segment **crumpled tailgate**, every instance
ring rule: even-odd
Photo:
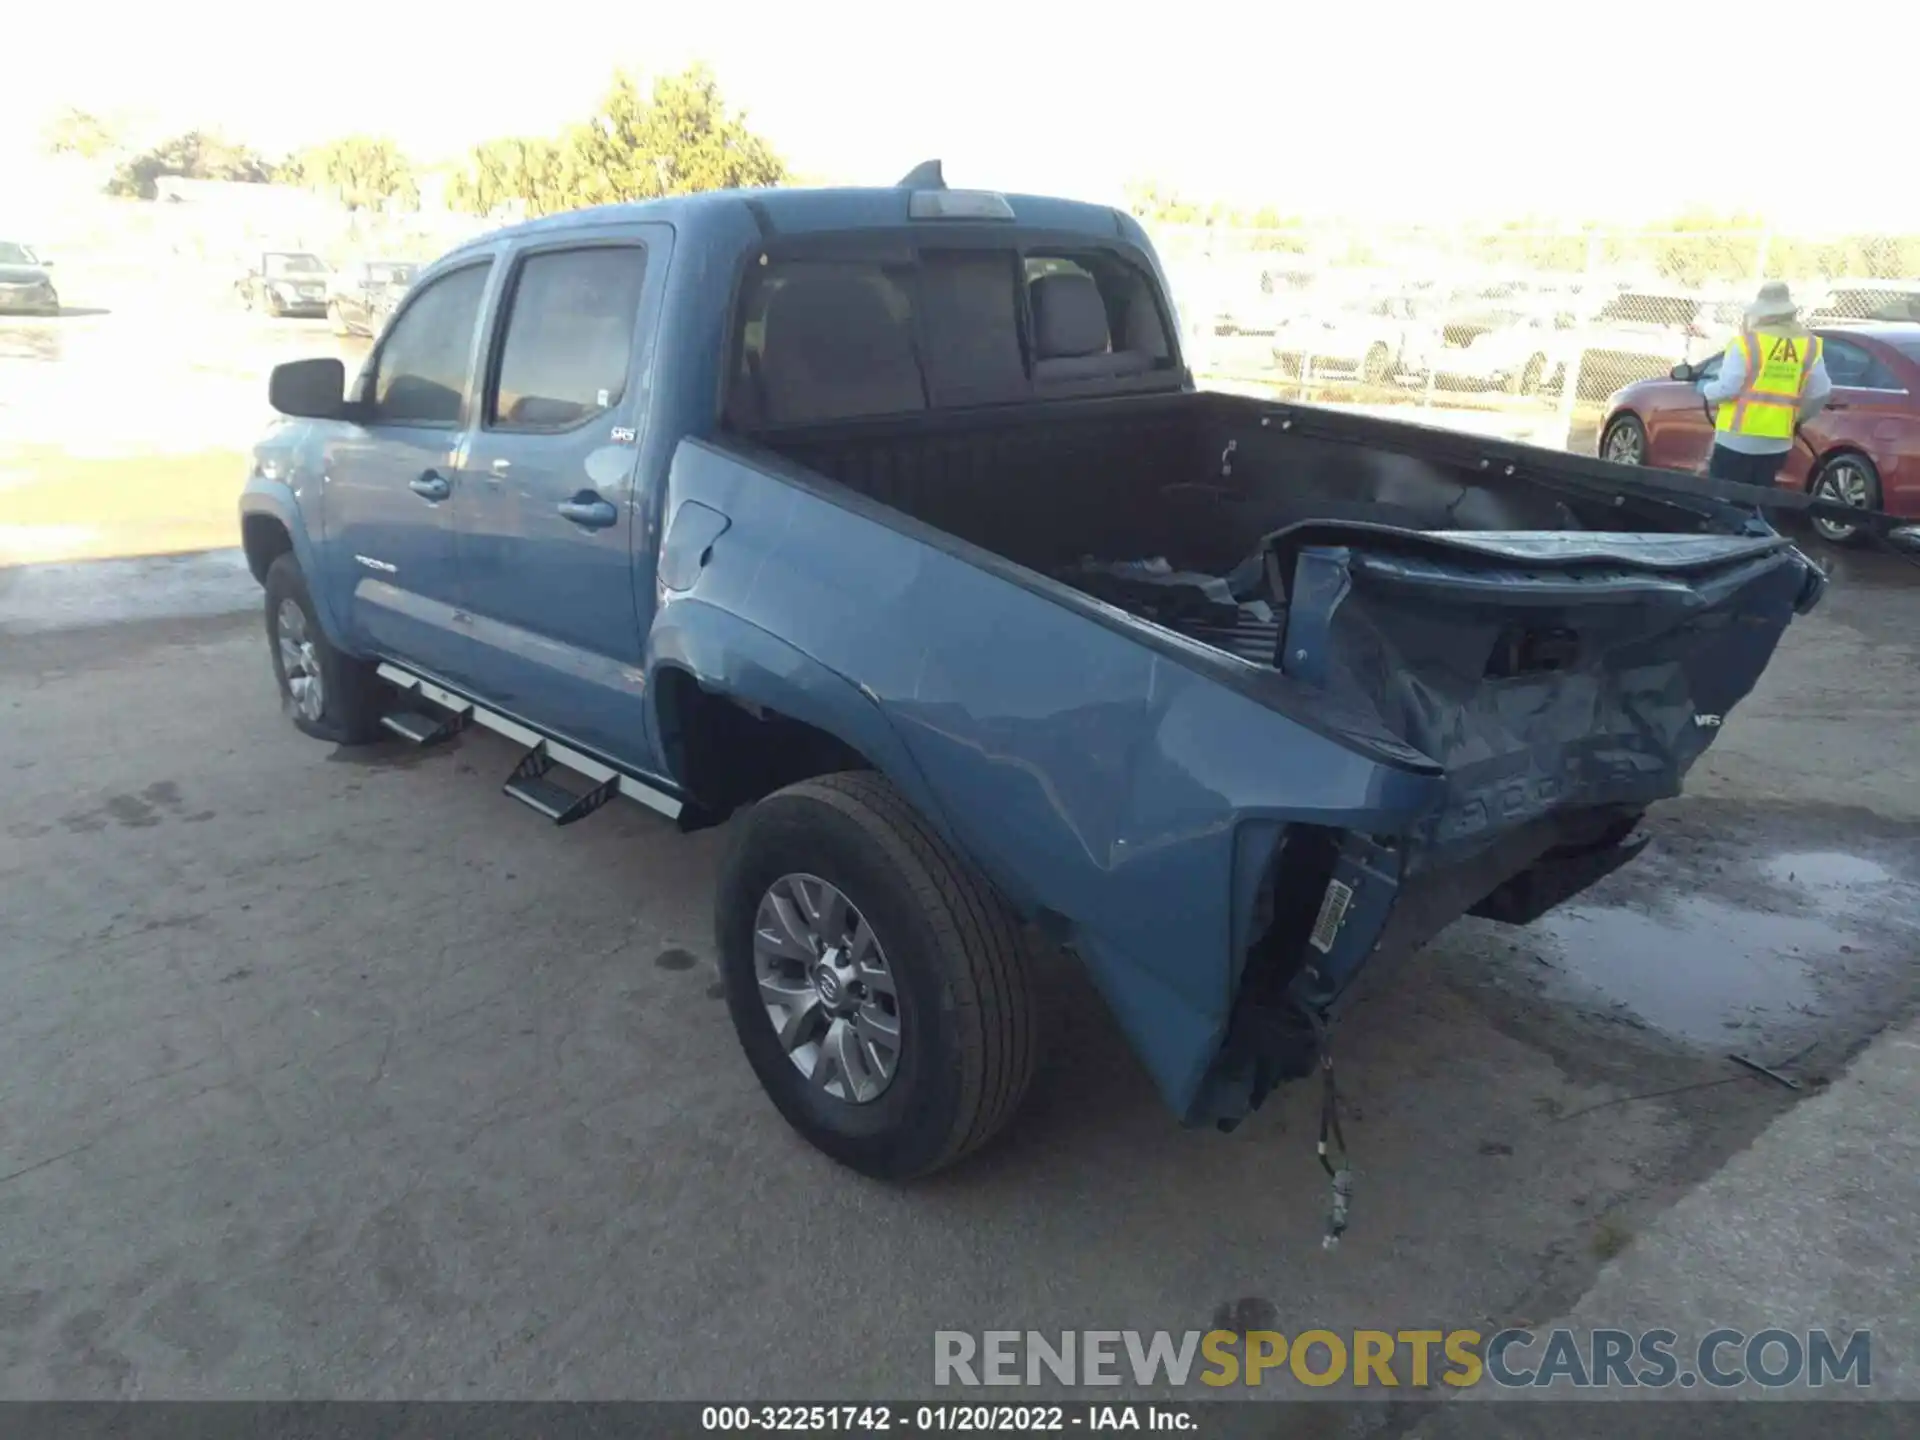
[[[1447,803],[1420,839],[1435,851],[1468,846],[1561,807],[1642,805],[1677,792],[1687,770],[1760,677],[1790,619],[1816,600],[1822,576],[1779,535],[1703,535],[1501,532],[1416,532],[1369,526],[1306,526],[1273,536],[1274,551],[1292,562],[1282,668],[1366,713],[1446,770]]]

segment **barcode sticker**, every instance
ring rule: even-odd
[[[1346,914],[1353,895],[1353,888],[1335,879],[1329,883],[1308,943],[1324,954],[1329,951]]]

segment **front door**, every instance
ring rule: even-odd
[[[637,225],[517,248],[503,290],[490,367],[461,463],[457,517],[464,593],[476,646],[487,670],[480,689],[503,710],[635,769],[652,770],[642,703],[645,634],[653,606],[650,574],[636,582],[636,553],[650,556],[657,537],[642,534],[635,475],[652,365],[654,318],[660,303],[671,231],[656,225]]]
[[[1698,391],[1699,381],[1716,377],[1724,356],[1712,356],[1699,367],[1694,381],[1672,382],[1671,403],[1663,403],[1646,417],[1648,436],[1647,463],[1657,467],[1692,473],[1705,473],[1715,438],[1715,414]]]
[[[492,261],[485,258],[437,277],[415,294],[366,365],[354,394],[367,408],[362,424],[344,426],[325,448],[322,514],[335,593],[350,596],[343,620],[356,647],[456,681],[465,667],[465,632],[457,624],[459,589],[452,504],[457,476],[454,467],[470,396],[477,326]]]

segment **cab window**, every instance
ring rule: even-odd
[[[636,243],[533,253],[520,263],[511,286],[505,330],[486,408],[488,428],[505,431],[549,432],[574,428],[620,404],[625,395],[646,263],[645,250]]]
[[[374,425],[456,427],[463,417],[470,356],[490,266],[482,262],[442,275],[418,291],[387,332],[373,360],[368,391]]]

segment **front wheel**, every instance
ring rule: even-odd
[[[1881,509],[1882,488],[1877,468],[1867,456],[1857,453],[1846,453],[1832,458],[1819,467],[1810,486],[1811,493],[1816,498],[1862,510]],[[1815,530],[1824,539],[1839,546],[1861,544],[1863,532],[1858,526],[1816,515],[1810,517]]]
[[[826,1155],[862,1173],[887,1180],[909,1179],[947,1166],[990,1140],[1013,1115],[1035,1065],[1034,997],[1019,925],[1003,898],[923,820],[885,779],[859,771],[806,780],[773,794],[739,819],[716,896],[716,931],[723,983],[736,1034],[759,1081],[788,1124]]]
[[[1367,384],[1374,386],[1383,385],[1388,379],[1392,364],[1392,356],[1385,345],[1377,343],[1370,347],[1364,358],[1362,368],[1362,377]]]
[[[1635,466],[1645,464],[1647,445],[1646,431],[1642,422],[1633,414],[1621,414],[1610,421],[1603,432],[1599,448],[1601,458],[1616,463]]]
[[[265,578],[265,617],[273,669],[284,709],[299,730],[315,738],[348,745],[368,743],[381,735],[382,691],[373,666],[337,651],[321,630],[304,577],[291,553],[276,557]]]

